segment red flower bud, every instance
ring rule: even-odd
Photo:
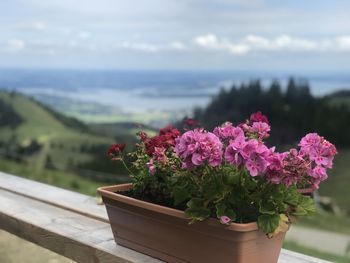
[[[251,123],[256,122],[264,122],[268,124],[269,124],[268,118],[264,115],[263,115],[261,111],[258,111],[250,115],[250,121]]]
[[[148,138],[148,137],[147,133],[143,131],[139,131],[137,134],[143,142],[147,140]]]
[[[124,144],[114,144],[109,148],[107,153],[110,158],[114,159],[118,159],[125,148],[126,145]]]
[[[189,127],[194,127],[199,125],[199,123],[195,120],[191,118],[187,118],[184,122],[185,125]]]

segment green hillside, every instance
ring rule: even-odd
[[[40,142],[45,142],[59,136],[64,136],[68,137],[75,136],[76,132],[65,126],[60,122],[51,114],[40,106],[40,105],[29,99],[19,94],[14,93],[0,92],[0,99],[8,105],[13,108],[16,113],[21,117],[23,121],[18,126],[15,130],[11,129],[1,128],[1,134],[2,138],[7,139],[11,136],[15,135],[21,143],[25,143],[26,140],[30,138],[36,138]]]
[[[1,109],[6,109],[0,112],[0,158],[25,164],[39,173],[46,169],[73,172],[100,181],[111,181],[118,180],[116,174],[125,174],[124,170],[110,162],[106,155],[106,151],[110,144],[118,140],[125,140],[130,141],[133,137],[125,133],[113,136],[105,133],[100,133],[96,130],[92,131],[89,126],[72,118],[67,117],[54,111],[38,102],[24,95],[12,92],[0,91],[0,105]],[[93,164],[102,162],[107,164],[96,169]]]
[[[328,98],[331,105],[350,107],[350,90],[340,90],[338,91],[328,95],[327,98]]]
[[[32,166],[0,158],[0,170],[8,173],[27,178],[33,180],[38,181],[52,185],[75,191],[92,196],[96,195],[96,189],[101,186],[106,184],[102,182],[96,182],[70,172],[64,172],[56,170],[42,169],[39,171]]]
[[[349,167],[350,153],[350,149],[341,149],[335,159],[334,168],[329,173],[329,178],[320,186],[319,193],[320,196],[331,198],[332,204],[338,206],[341,210],[341,214],[337,214],[322,212],[311,217],[304,218],[296,222],[311,227],[330,230],[336,232],[350,234],[350,222],[349,218],[350,214],[350,196],[348,192],[350,188],[350,172]]]

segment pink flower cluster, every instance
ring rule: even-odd
[[[252,122],[252,123],[248,121],[247,123],[241,124],[241,126],[245,133],[250,137],[259,138],[257,139],[261,140],[265,139],[269,137],[269,133],[271,129],[268,123],[264,122]]]
[[[335,146],[316,133],[310,133],[301,139],[299,145],[301,150],[292,149],[288,152],[282,153],[273,153],[269,159],[270,164],[268,167],[266,175],[268,181],[275,184],[284,183],[287,187],[303,180],[315,189],[319,187],[320,182],[324,181],[327,177],[327,169],[332,167],[334,157],[337,152]]]
[[[247,138],[243,133],[232,140],[230,142],[225,151],[225,160],[232,164],[237,166],[244,165],[249,172],[250,172],[251,176],[256,176],[264,172],[268,165],[268,158],[270,154],[271,150],[268,148],[261,142],[256,139],[251,139]]]
[[[238,127],[234,127],[232,123],[230,122],[226,122],[220,127],[216,127],[213,131],[214,134],[222,140],[227,140],[234,139],[237,137],[245,135],[242,129]]]
[[[207,164],[212,167],[216,167],[224,163],[228,163],[238,167],[247,169],[251,176],[262,176],[269,182],[275,184],[283,184],[289,187],[300,182],[306,183],[310,185],[314,188],[318,188],[319,183],[327,178],[327,169],[332,167],[333,159],[337,152],[335,146],[320,136],[315,133],[311,133],[305,136],[300,142],[300,150],[294,149],[283,153],[275,152],[275,148],[269,148],[264,144],[263,140],[269,136],[270,127],[267,118],[260,112],[251,115],[250,119],[246,122],[236,127],[232,123],[228,122],[224,123],[221,127],[216,127],[212,133],[199,129],[192,130],[186,132],[175,140],[175,152],[182,161],[182,167],[190,169],[203,164]],[[162,156],[160,151],[158,159]]]
[[[269,182],[276,184],[282,183],[288,186],[295,184],[303,179],[307,173],[309,166],[309,164],[296,149],[292,149],[288,152],[280,153],[272,153],[269,159],[270,164],[267,170],[266,177]]]
[[[178,156],[182,159],[183,163],[183,168],[192,168],[198,166],[207,162],[209,166],[215,167],[221,164],[222,160],[222,148],[223,146],[219,138],[215,134],[199,129],[187,131],[180,137],[176,139],[175,151]]]
[[[311,178],[310,181],[314,188],[318,188],[319,183],[327,179],[327,169],[332,168],[334,156],[338,153],[334,145],[329,142],[322,137],[315,133],[311,133],[304,136],[301,140],[299,144],[300,148],[300,153],[305,159],[310,161],[310,166],[308,170],[308,174]]]

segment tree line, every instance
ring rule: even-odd
[[[198,108],[194,110],[194,119],[200,122],[205,128],[210,129],[226,121],[230,121],[237,124],[245,120],[252,112],[261,111],[269,118],[272,128],[269,143],[285,146],[293,144],[297,141],[305,134],[309,132],[316,132],[332,141],[339,148],[350,146],[350,108],[345,104],[330,103],[337,93],[333,96],[316,97],[311,94],[309,85],[306,81],[290,78],[286,87],[282,87],[279,81],[273,81],[269,87],[263,87],[259,80],[255,80],[248,83],[242,83],[240,86],[234,85],[229,89],[221,89],[218,95],[213,98],[209,105],[205,108]]]

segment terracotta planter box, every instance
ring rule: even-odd
[[[209,219],[205,221],[189,225],[187,219],[182,211],[146,202],[142,201],[119,194],[118,192],[130,190],[132,184],[123,184],[119,185],[99,188],[98,191],[101,194],[107,210],[115,240],[118,244],[135,250],[167,262],[181,263],[185,262],[200,263],[212,263],[216,262],[225,263],[256,263],[260,262],[269,263],[277,263],[285,233],[280,234],[269,240],[257,227],[257,223],[222,225],[215,219]]]

